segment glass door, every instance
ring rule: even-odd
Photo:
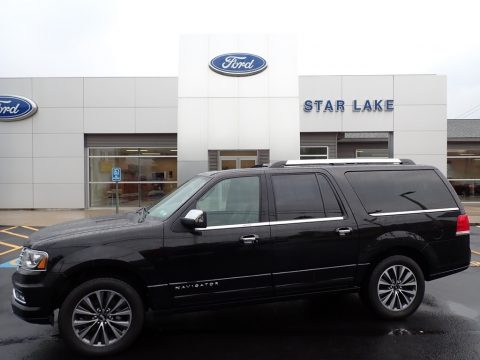
[[[239,160],[240,164],[239,168],[250,168],[256,165],[256,157],[252,159],[248,158],[240,158]]]
[[[219,170],[237,169],[244,168],[251,168],[257,164],[257,151],[219,151]]]

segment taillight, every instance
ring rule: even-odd
[[[459,215],[457,219],[456,235],[463,235],[470,234],[470,227],[468,215]]]

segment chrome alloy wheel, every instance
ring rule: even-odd
[[[401,311],[407,308],[412,304],[416,297],[417,291],[417,280],[413,272],[408,268],[402,265],[393,265],[385,270],[380,277],[378,282],[377,291],[378,297],[383,306],[389,310],[394,311]]]
[[[121,339],[127,332],[130,327],[132,320],[132,312],[131,307],[126,298],[117,292],[110,290],[98,290],[87,295],[78,302],[73,311],[72,318],[72,326],[75,334],[81,341],[91,346],[96,346],[100,347],[110,345]]]

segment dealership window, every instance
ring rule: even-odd
[[[328,146],[301,146],[300,149],[300,159],[304,160],[315,159],[328,159]]]
[[[138,207],[158,202],[162,197],[176,189],[177,185],[177,148],[143,147],[127,147],[123,148],[109,147],[89,147],[88,152],[88,171],[89,207],[115,207],[115,184],[111,180],[111,169],[116,166],[122,169],[122,180],[119,184],[119,192],[120,206]]]
[[[356,158],[388,158],[389,156],[388,151],[389,153],[388,149],[356,149]]]
[[[465,150],[460,149],[456,150],[448,150],[447,157],[447,175],[450,182],[462,201],[469,202],[480,202],[480,149],[473,150],[471,149]]]

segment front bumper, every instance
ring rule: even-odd
[[[12,295],[11,304],[13,313],[20,318],[25,321],[30,323],[39,324],[54,324],[54,318],[53,311],[49,311],[41,308],[42,307],[33,307],[24,305],[19,302],[15,295]]]
[[[44,272],[31,272],[23,270],[17,270],[12,277],[13,288],[11,300],[11,304],[13,313],[25,321],[38,324],[53,324],[53,311],[55,308],[55,293],[54,289],[57,288],[62,278],[59,274]]]

